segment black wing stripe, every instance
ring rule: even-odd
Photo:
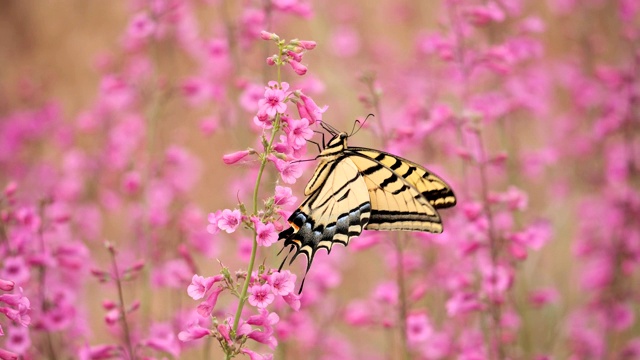
[[[392,173],[392,174],[381,183],[380,183],[379,187],[383,189],[387,187],[389,185],[397,181],[398,181],[398,179],[397,175],[394,174],[396,173]]]

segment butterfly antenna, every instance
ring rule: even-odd
[[[325,121],[320,121],[320,125],[323,126],[321,127],[330,133],[335,136],[335,135],[339,133],[339,131],[329,124],[324,122]]]
[[[359,120],[356,120],[352,129],[352,130],[351,134],[348,136],[352,136],[354,135],[358,132],[360,131],[367,121],[369,117],[374,116],[375,118],[375,115],[370,113],[367,116],[361,124]],[[356,123],[360,125],[357,129],[357,130],[355,129],[356,125]]]

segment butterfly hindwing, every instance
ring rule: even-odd
[[[291,262],[301,253],[307,257],[309,267],[317,250],[324,247],[329,253],[334,243],[340,243],[346,246],[352,238],[358,236],[369,221],[371,206],[365,180],[360,174],[357,167],[349,157],[344,156],[333,159],[322,161],[318,166],[312,180],[309,184],[314,184],[313,179],[321,179],[316,186],[307,186],[311,191],[309,196],[289,218],[290,228],[280,233],[280,239],[285,239],[285,247],[292,245],[296,250]]]

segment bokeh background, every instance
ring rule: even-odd
[[[0,185],[7,188],[0,199],[0,278],[14,281],[31,301],[31,322],[28,327],[1,315],[0,347],[27,358],[120,358],[126,355],[124,336],[133,341],[137,358],[219,358],[223,356],[215,339],[180,342],[176,335],[197,318],[197,303],[185,293],[193,275],[214,276],[223,264],[233,272],[246,269],[251,232],[241,229],[232,234],[206,232],[208,213],[250,204],[258,160],[250,157],[240,164],[224,165],[222,155],[249,147],[260,149],[260,130],[252,120],[267,82],[276,78],[275,67],[266,66],[266,58],[277,51],[273,42],[260,40],[260,30],[317,42],[317,47],[303,56],[308,72],[301,77],[285,65],[282,79],[328,108],[322,119],[344,132],[369,113],[376,115],[349,142],[354,145],[384,149],[423,164],[448,180],[460,198],[456,208],[441,211],[446,231],[441,235],[373,233],[354,240],[348,248],[336,247],[329,257],[321,250],[308,277],[299,313],[274,303],[281,320],[275,327],[276,349],[249,341],[247,347],[283,359],[399,358],[450,359],[639,359],[640,173],[640,33],[637,0],[331,1],[276,0],[263,1],[181,0],[87,2],[78,0],[29,2],[3,1],[0,12]],[[295,185],[284,184],[275,167],[268,166],[259,197],[273,196],[275,184],[290,186],[300,202],[314,166],[311,162]],[[124,281],[122,290],[130,324],[127,336],[113,311],[120,299],[112,277],[113,259],[104,242],[111,242]],[[223,292],[213,314],[220,320],[234,314],[237,303],[232,295]],[[279,266],[279,244],[259,250],[257,262],[269,268]],[[318,150],[312,144],[304,157],[313,158]],[[302,277],[301,260],[290,268]],[[299,116],[290,103],[291,116]]]

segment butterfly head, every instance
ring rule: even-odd
[[[339,151],[343,150],[347,148],[347,138],[349,137],[347,133],[343,132],[339,132],[334,135],[329,141],[326,145],[325,150]]]

